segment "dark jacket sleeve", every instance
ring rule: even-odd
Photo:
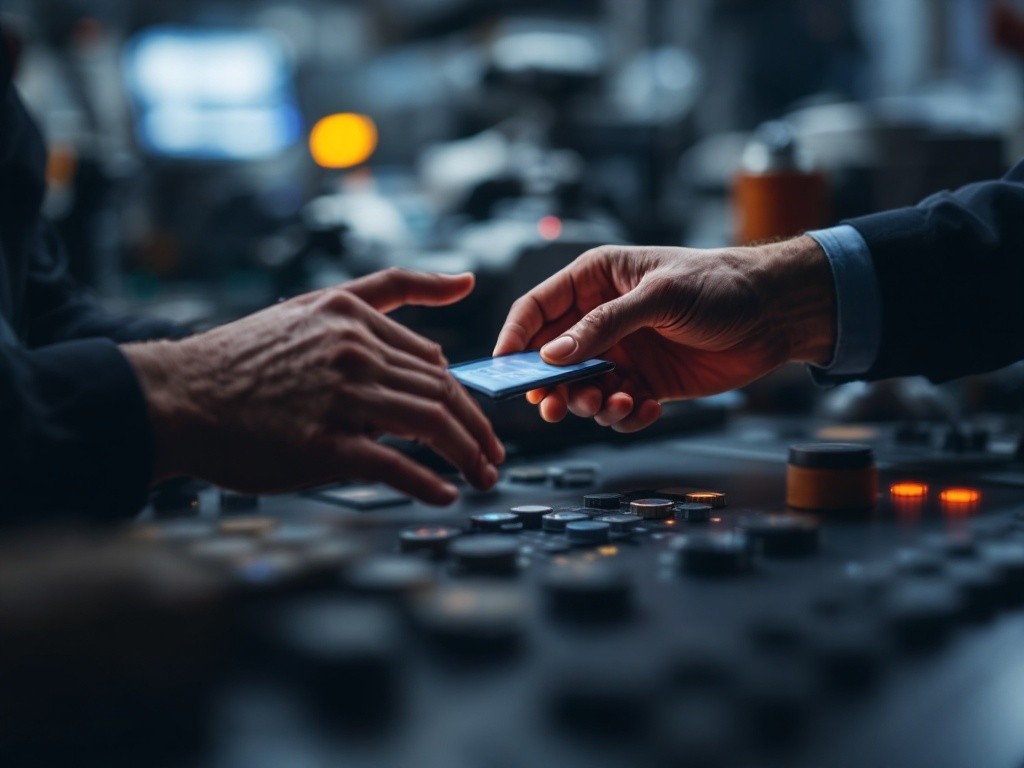
[[[876,361],[863,378],[871,380],[897,376],[924,374],[936,382],[997,369],[1024,358],[1024,161],[999,180],[975,184],[931,196],[918,205],[846,221],[858,230],[869,246],[880,288],[882,309],[882,339]]]
[[[85,513],[94,519],[115,519],[139,510],[145,503],[152,465],[152,444],[145,401],[131,367],[116,345],[109,340],[95,339],[56,344],[32,351],[13,345],[0,343],[0,459],[4,470],[0,475],[0,492],[5,501],[0,520],[5,523],[45,519],[52,514]]]
[[[106,338],[120,343],[165,338],[181,338],[189,334],[189,330],[183,326],[159,319],[111,313],[105,310],[70,276],[62,243],[49,224],[41,223],[34,255],[29,267],[25,287],[26,324],[25,335],[28,346],[37,347],[69,340],[89,338]]]

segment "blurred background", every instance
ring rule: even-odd
[[[791,235],[848,217],[915,202],[932,191],[1002,174],[1024,151],[1024,2],[993,0],[352,0],[239,1],[217,0],[17,0],[5,3],[1,22],[22,41],[17,83],[50,143],[48,211],[65,238],[75,274],[110,303],[207,328],[289,296],[392,265],[477,273],[480,287],[465,304],[445,310],[403,311],[401,319],[443,343],[452,361],[488,354],[509,305],[521,293],[595,244],[616,243],[719,246]],[[1022,399],[1019,370],[936,389],[921,382],[849,387],[823,396],[800,369],[778,373],[739,396],[679,407],[677,428],[733,408],[780,411],[823,410],[838,418],[957,418],[972,410],[1017,410]],[[507,431],[523,420],[514,408],[503,412]]]

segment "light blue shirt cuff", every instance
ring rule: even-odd
[[[836,291],[837,325],[837,340],[832,361],[824,368],[811,368],[812,376],[820,383],[834,383],[839,380],[853,378],[865,373],[872,367],[878,353],[881,337],[881,301],[877,278],[867,243],[856,229],[848,225],[842,225],[832,228],[807,232],[824,250],[832,270]]]

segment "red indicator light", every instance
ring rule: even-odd
[[[556,239],[561,235],[563,228],[562,220],[558,217],[549,215],[541,218],[538,222],[537,229],[541,237],[548,240],[552,240]]]

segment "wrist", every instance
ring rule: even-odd
[[[191,474],[187,461],[189,454],[187,446],[194,442],[191,438],[201,420],[188,390],[188,383],[191,379],[182,342],[157,341],[123,345],[121,349],[135,372],[146,401],[153,446],[153,462],[151,483],[155,484],[176,476]]]
[[[820,245],[812,237],[802,236],[791,240],[760,247],[763,258],[767,317],[777,326],[788,344],[788,361],[806,363],[822,367],[827,366],[833,358],[837,335],[835,284],[830,264]]]

